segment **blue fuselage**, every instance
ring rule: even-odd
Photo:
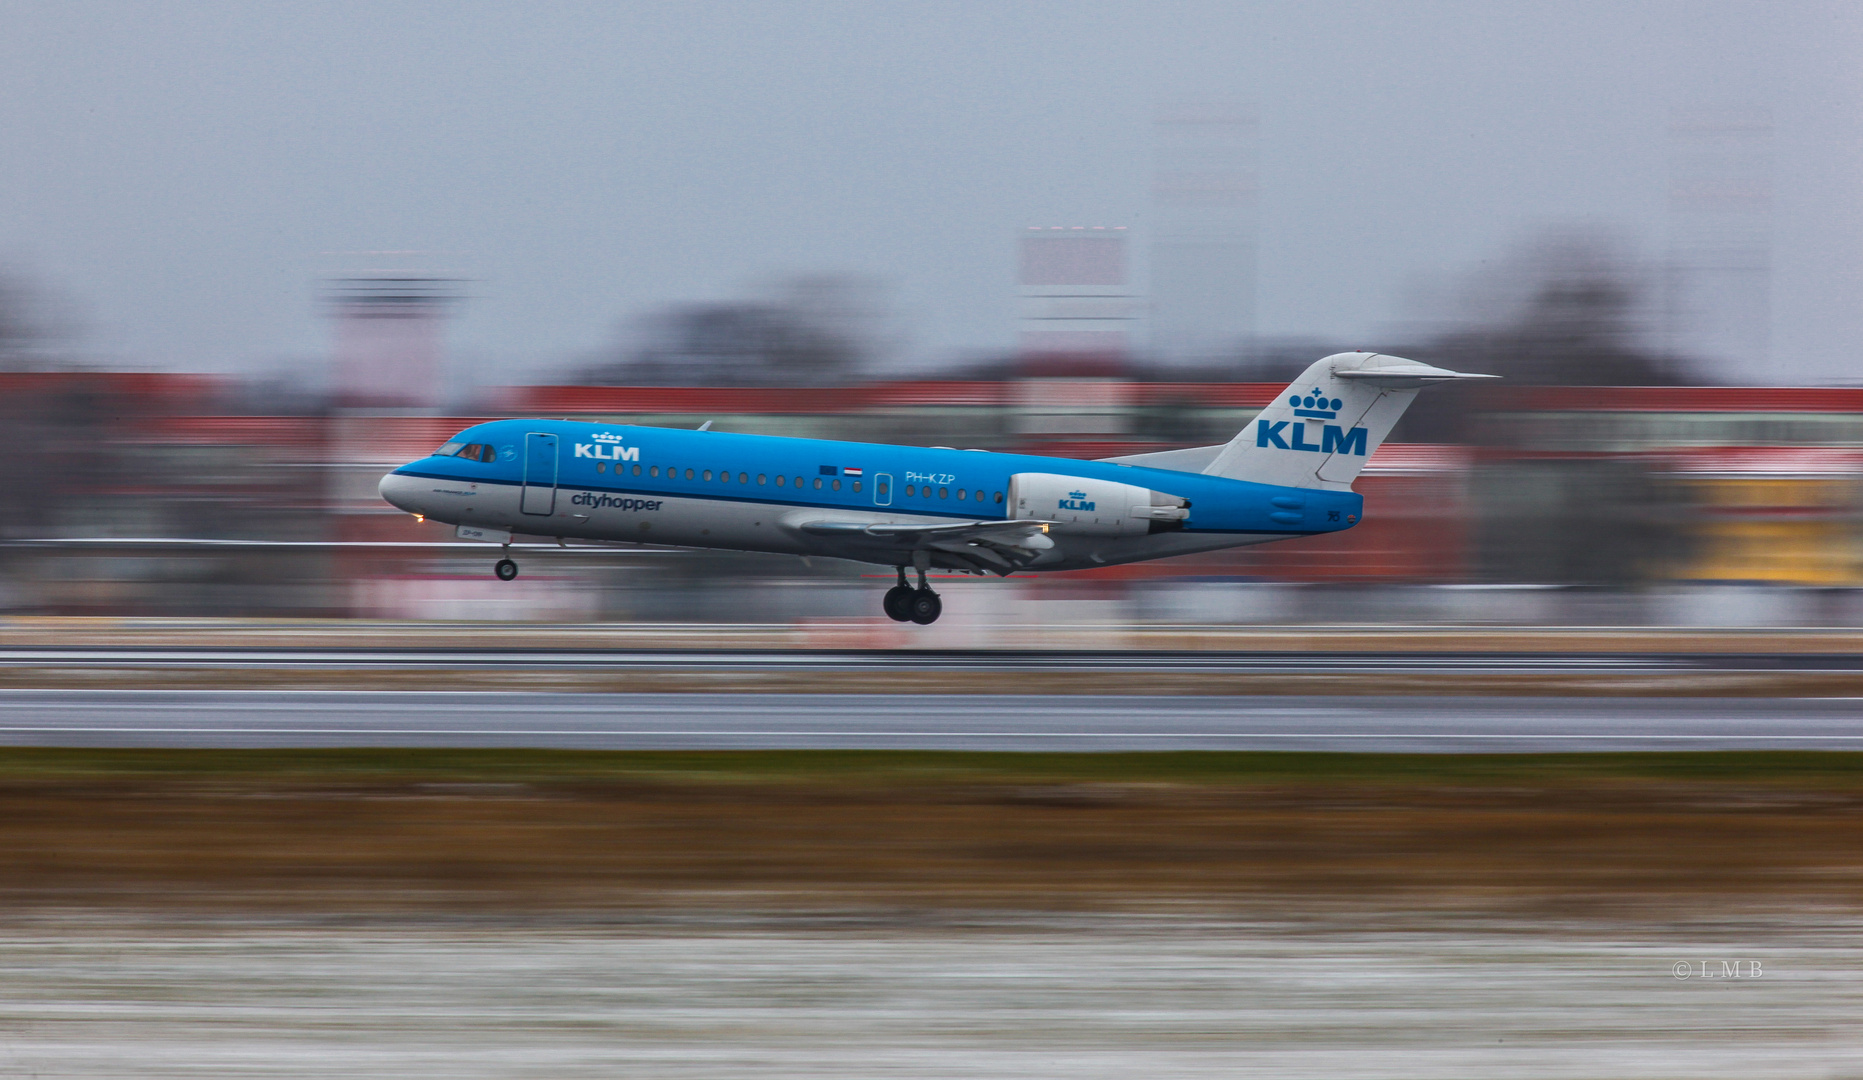
[[[1362,519],[1362,498],[1353,491],[1279,487],[1195,473],[1113,463],[1009,454],[552,420],[518,419],[486,422],[461,431],[447,446],[453,452],[412,461],[383,479],[382,496],[403,509],[451,524],[532,535],[834,556],[896,563],[891,551],[869,550],[802,529],[820,523],[1000,522],[1008,518],[1066,519],[1052,527],[1054,546],[1027,568],[1060,570],[1167,556],[1342,530]],[[1069,525],[1099,492],[1124,493],[1141,488],[1181,500],[1188,512],[1167,527],[1120,531],[1116,526]],[[1079,480],[1079,491],[1062,491],[1055,506],[1015,506],[1018,478],[1038,475],[1066,487],[1065,477]]]

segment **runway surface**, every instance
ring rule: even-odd
[[[586,929],[407,919],[380,926],[346,919],[166,925],[150,918],[34,923],[0,936],[0,1016],[7,1017],[7,1076],[168,1080],[205,1076],[494,1080],[515,1076],[649,1080],[863,1080],[875,1076],[1084,1080],[1145,1077],[1215,1080],[1252,1075],[1294,1079],[1515,1078],[1760,1076],[1812,1080],[1863,1075],[1863,929],[1854,918],[1822,912],[1761,923],[1502,923],[1444,916],[1444,926],[1389,925],[1376,917],[1272,923],[1122,916],[990,921],[974,912],[948,925],[845,921],[796,926],[745,919]],[[1720,978],[1722,961],[1739,963],[1737,978]]]
[[[828,748],[1035,751],[1281,750],[1387,752],[1542,752],[1743,749],[1863,749],[1863,699],[1805,699],[1067,696],[898,694],[596,694],[500,692],[22,690],[0,692],[0,745],[168,747],[316,747],[375,746],[702,749]]]
[[[485,648],[389,649],[330,647],[279,648],[143,647],[0,647],[0,667],[123,668],[541,670],[612,671],[640,670],[701,671],[887,671],[1238,672],[1569,672],[1863,672],[1863,655],[1846,653],[1728,653],[1660,654],[1643,653],[1297,652],[799,650],[658,650]]]

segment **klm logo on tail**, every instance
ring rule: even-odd
[[[1368,429],[1359,426],[1348,430],[1329,424],[1323,426],[1319,444],[1306,442],[1307,427],[1305,421],[1280,421],[1271,423],[1265,420],[1257,422],[1257,446],[1313,452],[1350,454],[1360,456],[1367,456]]]
[[[1316,444],[1307,441],[1307,419],[1291,421],[1257,421],[1257,446],[1313,452],[1367,456],[1368,429],[1355,426],[1349,430],[1335,424],[1322,425],[1320,442]],[[1344,403],[1341,399],[1330,398],[1316,389],[1305,396],[1296,394],[1287,399],[1297,417],[1320,419],[1335,419]]]

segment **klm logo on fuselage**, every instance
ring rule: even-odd
[[[1071,491],[1067,498],[1058,501],[1058,509],[1090,512],[1095,510],[1096,502],[1087,499],[1086,493],[1079,491]]]
[[[1367,456],[1368,428],[1354,427],[1349,430],[1333,424],[1323,424],[1318,443],[1307,442],[1308,422],[1304,420],[1270,422],[1265,420],[1257,420],[1257,446],[1312,452],[1333,453]]]
[[[574,457],[611,461],[639,461],[639,447],[621,447],[622,436],[607,431],[592,435],[593,443],[576,443],[574,453]]]

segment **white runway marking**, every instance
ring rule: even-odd
[[[1441,752],[1642,749],[1856,748],[1863,743],[1863,702],[1785,699],[1366,697],[1304,699],[1147,696],[1044,697],[1035,695],[614,693],[357,691],[65,691],[0,691],[0,743],[23,745],[238,747],[415,745],[636,749],[885,748],[1029,750],[1274,749]]]
[[[1736,734],[1606,733],[1280,732],[1057,731],[1049,732],[934,730],[852,731],[845,729],[607,729],[312,727],[203,727],[155,726],[0,725],[0,734],[65,733],[104,734],[142,734],[396,736],[531,738],[632,738],[636,737],[725,738],[867,738],[1016,740],[1025,739],[1187,739],[1390,740],[1395,739],[1537,741],[1554,740],[1640,740],[1863,741],[1863,735],[1803,734]]]

